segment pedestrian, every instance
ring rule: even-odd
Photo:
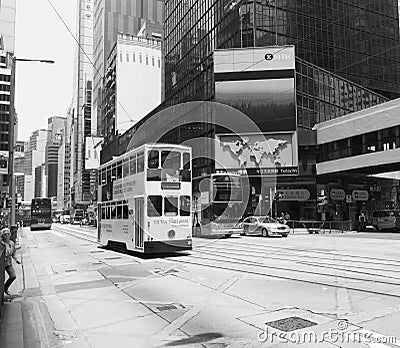
[[[289,212],[286,212],[284,218],[286,221],[287,223],[290,219],[290,215]]]
[[[13,266],[12,260],[13,258],[18,265],[20,262],[15,256],[15,247],[14,243],[11,239],[11,231],[7,228],[3,228],[0,232],[0,238],[1,244],[3,244],[5,248],[5,270],[8,274],[8,278],[4,285],[4,293],[10,296],[9,289],[10,285],[13,283],[16,278],[16,274],[15,270]]]
[[[365,214],[362,210],[358,218],[359,222],[359,231],[364,231],[366,226],[366,221],[367,223]]]

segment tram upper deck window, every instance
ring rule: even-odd
[[[135,154],[131,156],[130,156],[129,160],[130,164],[130,175],[132,175],[136,174],[136,168],[137,170],[136,161],[136,154]]]
[[[190,153],[185,153],[187,152],[183,153],[183,169],[185,170],[189,170],[191,169],[190,162]]]
[[[147,216],[150,217],[158,217],[162,215],[162,197],[160,196],[148,196],[147,207]]]
[[[140,173],[138,172],[143,172],[144,170],[144,152],[141,152],[137,154],[137,172]]]
[[[112,178],[112,171],[110,166],[108,166],[106,170],[106,183],[111,183],[113,181]]]
[[[118,161],[120,162],[117,162],[116,167],[116,179],[121,179],[122,177],[122,161]]]
[[[180,169],[181,167],[181,153],[176,151],[162,151],[161,154],[161,164],[162,168],[169,169]]]
[[[148,168],[151,169],[158,169],[159,167],[159,151],[157,150],[152,150],[148,152]]]
[[[122,176],[125,177],[129,176],[129,159],[127,158],[126,157],[123,161],[122,171],[123,170]]]
[[[178,197],[174,197],[168,196],[169,197],[164,197],[164,210],[165,216],[177,216],[178,214]]]

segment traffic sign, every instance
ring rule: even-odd
[[[352,203],[352,195],[348,194],[346,196],[346,203]]]
[[[335,201],[342,201],[344,200],[346,195],[345,196],[345,191],[342,189],[331,189],[330,192],[330,198]]]
[[[366,190],[353,190],[352,193],[352,198],[356,201],[368,201],[369,197],[369,192]]]

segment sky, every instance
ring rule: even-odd
[[[20,58],[38,58],[55,60],[55,65],[32,62],[17,62],[16,73],[16,111],[18,115],[18,140],[27,141],[33,130],[47,128],[47,121],[50,116],[67,116],[67,111],[72,99],[73,65],[75,49],[75,41],[57,16],[47,0],[17,0],[16,29],[16,38],[15,57]],[[50,0],[57,9],[70,29],[75,35],[76,29],[76,0]]]

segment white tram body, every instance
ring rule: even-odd
[[[191,177],[191,147],[169,144],[146,144],[102,165],[99,171],[98,238],[102,246],[115,242],[125,244],[127,249],[144,253],[161,253],[192,249],[192,228],[191,205],[192,184]]]

